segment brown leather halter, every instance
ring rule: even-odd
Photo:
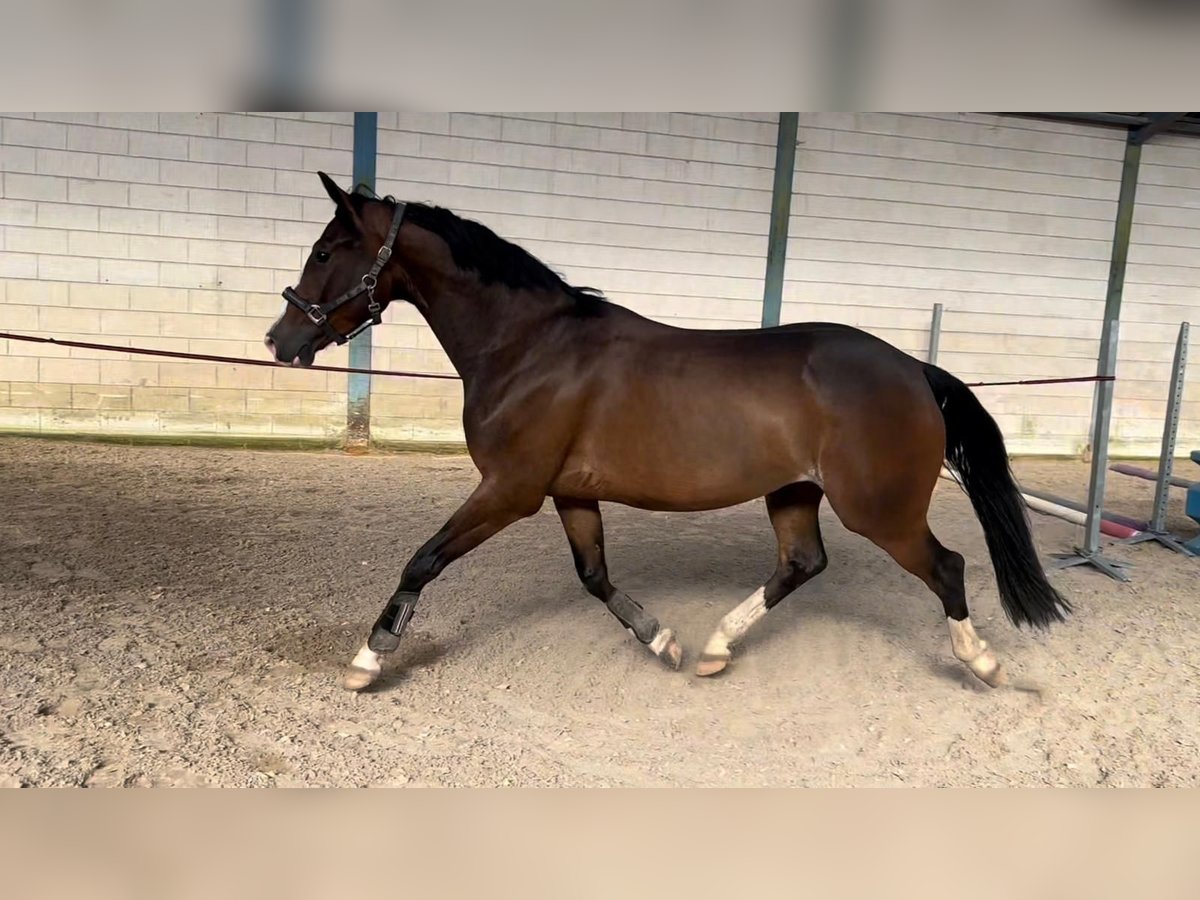
[[[407,203],[397,202],[390,229],[383,245],[379,250],[371,268],[354,287],[326,304],[311,303],[305,300],[291,287],[285,288],[282,294],[285,300],[305,314],[310,321],[324,330],[331,340],[340,345],[345,343],[370,326],[381,324],[382,305],[374,296],[379,274],[392,255],[393,247],[403,220]],[[328,319],[336,310],[365,292],[368,296],[368,310],[370,317],[351,332],[344,335],[332,326]]]

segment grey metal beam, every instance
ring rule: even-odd
[[[1132,132],[1126,142],[1112,246],[1107,292],[1097,368],[1097,375],[1107,379],[1115,376],[1119,338],[1120,313],[1141,156],[1141,145],[1132,141]],[[1087,521],[1083,546],[1068,554],[1059,554],[1056,569],[1088,563],[1116,580],[1129,581],[1128,577],[1120,570],[1129,564],[1103,557],[1100,553],[1100,522],[1105,491],[1114,387],[1112,380],[1101,380],[1096,382],[1093,412],[1092,457],[1087,506]]]
[[[370,411],[371,375],[363,373],[349,373],[348,378],[348,392],[346,450],[366,451],[370,443]],[[373,192],[375,188],[377,144],[377,112],[356,112],[354,116],[352,178],[354,186],[362,184]],[[371,369],[372,351],[372,329],[367,328],[349,342],[349,365],[353,368]]]
[[[1172,371],[1160,458],[1160,474],[1156,489],[1152,527],[1156,531],[1165,531],[1168,497],[1168,479],[1172,472],[1183,396],[1189,337],[1190,324],[1186,321],[1180,325]]]
[[[1152,518],[1146,530],[1124,542],[1132,544],[1154,541],[1174,551],[1187,556],[1195,555],[1189,546],[1168,533],[1166,525],[1170,487],[1184,388],[1190,325],[1185,321],[1180,327],[1177,342],[1168,397]]]
[[[798,112],[781,112],[779,116],[774,178],[764,286],[762,321],[764,327],[777,326],[780,322],[783,283],[787,252],[787,244],[794,174],[796,146],[798,129]]]
[[[1173,123],[1168,131],[1173,134],[1193,136],[1200,136],[1200,123],[1193,119],[1181,120]]]
[[[943,303],[935,303],[933,309],[930,332],[927,358],[927,362],[932,365],[936,365],[940,344],[941,329],[944,307]]]
[[[1131,135],[1130,140],[1137,144],[1143,144],[1154,136],[1169,129],[1187,114],[1186,112],[1173,112],[1171,113],[1152,113],[1148,115],[1149,122],[1136,130]]]

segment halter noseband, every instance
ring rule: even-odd
[[[322,328],[332,341],[342,345],[372,325],[381,325],[382,305],[377,301],[374,294],[378,276],[392,255],[393,247],[403,220],[407,203],[397,202],[390,229],[384,243],[379,250],[371,268],[361,279],[359,283],[327,304],[310,303],[299,296],[293,287],[285,288],[282,294],[285,300],[305,314],[312,323]],[[368,309],[370,317],[350,333],[343,335],[329,323],[329,317],[340,307],[366,292],[368,296]]]

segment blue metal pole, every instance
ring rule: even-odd
[[[370,374],[352,373],[348,375],[348,395],[346,449],[364,451],[370,445],[370,410],[371,378]],[[355,112],[354,117],[353,144],[353,166],[352,179],[355,186],[361,184],[374,191],[376,178],[377,112]],[[349,342],[349,365],[353,368],[371,368],[372,358],[371,329],[366,329]]]

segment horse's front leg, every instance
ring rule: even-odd
[[[572,552],[578,576],[588,592],[604,603],[612,614],[645,646],[671,669],[678,669],[682,660],[682,650],[671,629],[661,627],[656,618],[647,612],[636,602],[610,582],[605,557],[603,527],[599,504],[592,500],[577,500],[555,497],[555,504],[563,524]]]
[[[376,680],[380,673],[382,656],[397,649],[402,634],[413,614],[422,589],[439,575],[450,563],[466,554],[514,522],[536,513],[544,500],[544,493],[518,489],[485,480],[437,533],[418,550],[407,564],[398,587],[386,605],[366,643],[353,660],[343,678],[343,687],[353,691],[361,690]]]

